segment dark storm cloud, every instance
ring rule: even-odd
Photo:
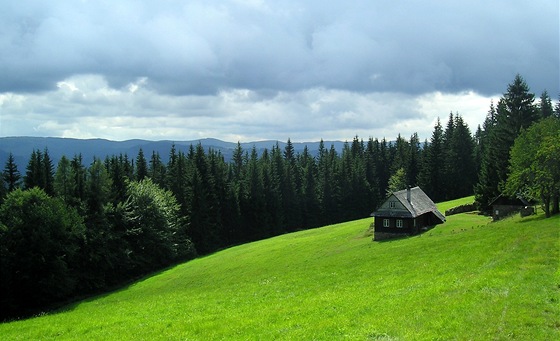
[[[57,1],[53,2],[19,1],[5,5],[0,15],[0,64],[3,70],[0,80],[0,92],[30,92],[53,89],[58,82],[73,75],[84,74],[101,74],[113,88],[121,88],[141,77],[146,77],[155,91],[168,94],[210,94],[231,88],[243,88],[258,91],[296,91],[317,87],[363,92],[398,92],[417,94],[435,91],[452,92],[472,90],[485,94],[501,93],[517,72],[524,76],[534,91],[548,90],[550,94],[559,93],[558,1],[474,1],[469,2],[431,1],[406,2],[384,1],[253,1],[167,1],[161,2],[115,1]]]

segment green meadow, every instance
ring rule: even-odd
[[[4,340],[154,340],[283,340],[491,340],[560,340],[560,215],[546,220],[542,214],[522,219],[517,216],[492,224],[488,218],[472,213],[449,216],[446,223],[418,236],[383,242],[373,242],[368,230],[373,218],[365,219],[298,232],[230,248],[162,271],[114,292],[77,302],[60,310],[29,319],[0,324],[0,338]],[[467,198],[439,205],[441,210],[473,200]]]

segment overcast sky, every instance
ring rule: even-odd
[[[211,137],[233,142],[271,139],[285,141],[350,140],[355,136],[394,139],[399,133],[407,137],[417,131],[422,140],[430,137],[437,116],[445,123],[450,112],[462,114],[473,132],[482,122],[492,99],[497,100],[519,72],[538,97],[545,88],[555,101],[559,93],[559,5],[557,0],[424,1],[297,1],[293,0],[167,1],[76,1],[3,1],[0,19],[0,136],[46,136],[113,139],[188,140]]]

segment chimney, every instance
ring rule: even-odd
[[[407,186],[407,200],[411,205],[411,187],[409,186]]]

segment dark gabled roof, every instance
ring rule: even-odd
[[[420,187],[410,188],[410,203],[407,198],[407,189],[399,191],[393,193],[392,197],[394,196],[406,209],[410,213],[405,216],[412,218],[414,218],[430,212],[443,222],[446,221],[445,217],[437,208],[433,201],[424,193]],[[373,216],[383,216],[391,213],[391,210],[379,210],[373,213]]]
[[[535,204],[531,200],[527,200],[527,199],[520,195],[518,195],[515,197],[509,197],[502,194],[500,194],[492,200],[489,204],[489,206],[498,205],[502,205],[523,206],[531,206]]]

